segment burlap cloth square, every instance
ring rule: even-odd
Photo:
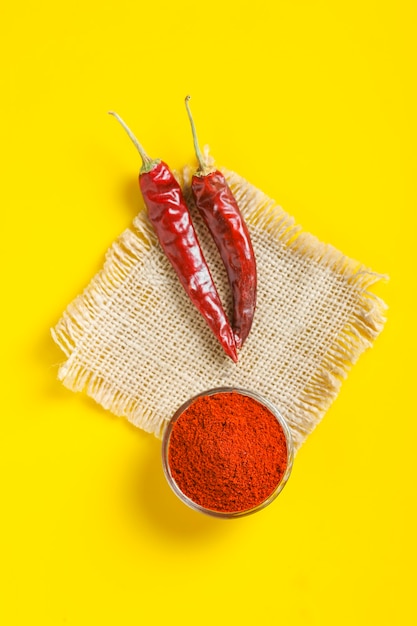
[[[111,412],[160,437],[166,422],[180,405],[191,396],[212,387],[235,386],[256,390],[277,405],[288,422],[297,449],[316,426],[334,399],[347,372],[363,351],[370,346],[383,327],[385,304],[368,289],[381,277],[301,229],[274,201],[233,172],[223,170],[234,193],[250,230],[258,266],[258,301],[254,324],[236,365],[225,355],[200,315],[190,303],[157,241],[144,210],[136,216],[131,227],[121,234],[108,251],[103,267],[86,288],[68,307],[51,333],[68,358],[60,367],[58,377],[72,391],[84,391]],[[225,306],[229,313],[231,305],[226,275],[215,246],[192,208],[200,240]],[[187,192],[188,175],[186,169],[181,178]]]

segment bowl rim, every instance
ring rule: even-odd
[[[172,490],[181,501],[192,509],[210,516],[227,519],[242,517],[255,513],[265,508],[275,500],[286,484],[291,474],[294,458],[294,449],[291,431],[287,422],[278,408],[263,395],[253,390],[232,386],[222,386],[213,388],[197,393],[182,404],[167,422],[163,430],[161,451],[162,457],[162,464],[165,477]],[[181,490],[172,476],[168,460],[168,453],[170,438],[175,423],[186,409],[199,398],[209,396],[234,392],[251,398],[263,405],[274,415],[283,430],[287,447],[287,465],[283,477],[271,494],[264,500],[254,507],[240,511],[219,511],[207,508],[196,503]]]

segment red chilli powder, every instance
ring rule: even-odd
[[[281,481],[286,471],[288,460],[287,442],[283,428],[271,411],[254,399],[232,391],[199,397],[183,412],[173,425],[168,450],[168,464],[173,478],[182,492],[195,503],[207,509],[225,513],[235,513],[251,509],[259,505],[272,494]]]

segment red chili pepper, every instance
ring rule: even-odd
[[[236,347],[241,348],[251,329],[256,306],[257,282],[256,260],[248,230],[235,198],[222,173],[205,162],[199,147],[194,123],[188,102],[191,96],[187,96],[185,102],[192,129],[195,151],[200,166],[192,178],[192,190],[194,201],[206,224],[217,246],[226,269],[233,296],[233,327],[235,335]]]
[[[121,118],[116,113],[110,112],[123,127],[136,147],[142,159],[142,165],[139,175],[139,183],[150,220],[162,247],[190,299],[205,319],[210,328],[221,344],[225,352],[233,361],[238,362],[234,335],[222,306],[221,301],[204,257],[180,186],[167,165],[159,159],[150,159],[136,138]]]

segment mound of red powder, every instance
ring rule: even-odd
[[[282,426],[271,411],[254,398],[232,391],[199,397],[186,408],[174,423],[171,432],[168,451],[168,463],[172,477],[181,491],[195,503],[209,510],[227,513],[247,511],[261,504],[274,492],[284,476],[288,461],[287,441]]]

